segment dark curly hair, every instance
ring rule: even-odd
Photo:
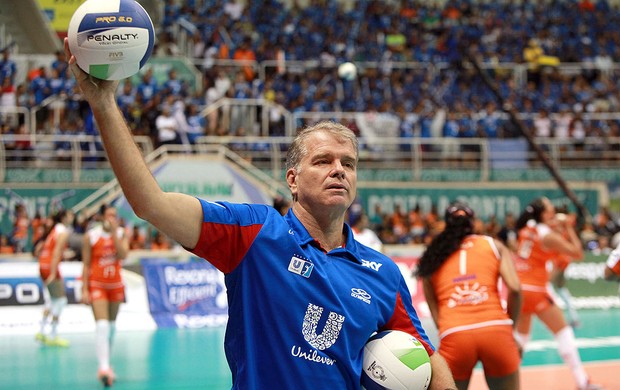
[[[422,277],[429,277],[443,265],[447,258],[459,248],[464,238],[473,232],[474,211],[465,203],[458,201],[450,204],[445,212],[445,219],[446,225],[444,230],[434,238],[425,251],[420,259],[415,275]]]

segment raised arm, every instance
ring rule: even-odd
[[[199,200],[186,194],[163,192],[148,168],[116,103],[115,94],[119,81],[108,81],[92,78],[79,68],[69,49],[67,39],[64,40],[64,48],[72,72],[92,110],[110,163],[124,194],[137,216],[147,221],[186,248],[192,248],[196,245],[200,233],[202,218],[202,212]]]
[[[568,219],[564,220],[558,221],[554,228],[551,232],[544,236],[543,241],[544,246],[547,248],[568,256],[574,260],[581,260],[583,257],[583,247],[581,241],[571,223]]]

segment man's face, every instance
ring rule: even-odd
[[[301,160],[299,170],[290,169],[287,173],[287,179],[293,195],[302,206],[310,210],[322,210],[319,208],[341,208],[343,213],[351,205],[355,197],[357,180],[356,171],[356,154],[353,146],[349,141],[338,139],[329,133],[318,131],[308,138],[307,143],[308,154]]]

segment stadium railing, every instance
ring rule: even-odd
[[[0,182],[7,182],[7,174],[13,171],[39,170],[54,171],[71,171],[70,182],[80,182],[83,170],[96,169],[109,169],[110,167],[101,143],[99,136],[60,134],[31,134],[23,135],[3,134],[0,140]],[[143,136],[135,136],[134,140],[146,156],[153,151],[153,146],[149,137]]]
[[[428,171],[442,169],[474,172],[477,181],[491,181],[491,170],[544,167],[523,139],[452,138],[436,137],[431,138],[361,137],[360,139],[360,156],[359,169],[363,172],[377,170],[396,173],[400,171],[408,171],[414,180],[428,180]],[[38,135],[34,138],[30,135],[4,135],[0,140],[0,182],[8,182],[17,171],[33,170],[50,171],[71,171],[69,182],[81,182],[85,170],[109,170],[109,165],[98,136],[74,135]],[[293,137],[237,136],[200,136],[194,145],[167,146],[153,154],[153,148],[150,138],[145,136],[135,136],[136,142],[146,156],[168,153],[213,153],[215,149],[237,164],[245,164],[244,169],[256,169],[276,180],[282,180],[287,149]],[[607,138],[589,137],[582,141],[550,138],[536,138],[536,142],[547,154],[551,162],[561,169],[620,168],[620,137]],[[20,140],[26,148],[15,148]],[[51,173],[49,182],[55,181]],[[219,150],[213,146],[225,147]]]

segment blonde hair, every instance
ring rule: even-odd
[[[322,121],[314,125],[300,130],[291,144],[288,150],[286,158],[286,170],[293,168],[299,170],[300,161],[308,154],[308,148],[307,141],[310,135],[318,131],[322,131],[332,135],[338,139],[341,140],[350,142],[354,148],[356,161],[358,160],[359,154],[359,143],[357,138],[351,129],[341,124],[331,121]]]

